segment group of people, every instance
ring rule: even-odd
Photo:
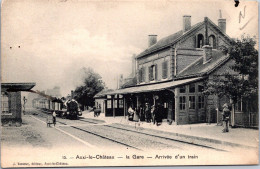
[[[145,121],[149,123],[153,122],[153,124],[159,125],[162,121],[161,113],[163,112],[163,107],[159,104],[150,106],[149,103],[145,103],[145,104],[144,108],[141,104],[138,108],[135,108],[133,105],[129,107],[128,112],[128,117],[129,121],[133,121],[137,122],[141,121]]]

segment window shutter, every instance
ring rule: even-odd
[[[139,78],[139,83],[143,82],[142,81],[142,69],[143,68],[139,69],[139,74],[138,72]]]
[[[145,82],[145,67],[143,67],[142,70],[142,82]]]
[[[155,66],[155,80],[158,80],[158,76],[157,63]]]
[[[165,63],[164,65],[165,62],[162,62],[162,77],[164,80],[164,74],[165,70],[164,72],[165,66],[164,67]]]
[[[151,65],[149,68],[149,81],[153,80],[152,79],[152,72],[153,74],[152,70],[153,72],[152,67]]]
[[[197,44],[197,36],[195,36],[194,39],[195,39],[194,46],[196,49],[198,45]]]
[[[162,73],[163,79],[167,78],[167,67],[168,65],[166,60],[165,62],[163,62],[162,66],[162,70],[163,72]]]
[[[169,77],[168,76],[168,63],[169,62],[165,61],[165,78]]]

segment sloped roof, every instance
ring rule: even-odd
[[[135,76],[134,78],[130,78],[120,87],[123,88],[132,87],[136,85],[137,84],[137,80]]]
[[[28,91],[33,88],[36,84],[37,83],[1,83],[1,88],[8,91]]]
[[[160,83],[151,84],[140,86],[131,87],[122,89],[115,90],[110,92],[106,92],[102,94],[104,95],[109,95],[122,94],[139,93],[155,91],[159,91],[174,87],[181,85],[182,85],[197,81],[201,80],[205,77],[199,77],[195,78],[192,78],[180,80],[175,81],[171,81]]]
[[[230,43],[231,39],[226,33],[222,32],[222,31],[216,24],[206,17],[205,18],[203,22],[200,22],[192,26],[188,31],[184,33],[183,30],[181,30],[173,34],[168,36],[161,39],[155,44],[151,46],[139,54],[136,58],[139,58],[147,55],[157,51],[168,47],[174,44],[178,41],[182,39],[186,36],[187,36],[206,22],[205,20],[207,20],[209,24],[210,24],[215,28],[216,28],[218,32],[220,32]]]
[[[206,74],[210,73],[211,72],[224,63],[230,58],[229,55],[225,55],[222,51],[213,50],[212,53],[212,59],[207,62],[204,65],[203,62],[203,57],[201,57],[198,59],[193,63],[187,67],[182,71],[178,74],[177,73],[177,78],[183,78],[200,76]]]
[[[103,94],[109,92],[114,91],[113,89],[105,89],[101,91],[94,96],[95,100],[97,98],[101,98],[106,95]]]
[[[176,42],[182,38],[182,36],[188,34],[203,24],[203,22],[200,22],[196,24],[191,27],[191,29],[183,34],[183,30],[181,30],[173,34],[168,36],[161,39],[155,44],[151,46],[138,55],[137,58],[139,58],[146,55],[158,50],[163,49],[172,45]]]

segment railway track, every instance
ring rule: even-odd
[[[167,137],[160,136],[152,134],[150,134],[142,132],[131,130],[122,128],[116,127],[109,125],[104,125],[108,127],[117,129],[131,132],[139,133],[145,135],[159,138],[168,140],[178,142],[192,145],[201,147],[206,148],[213,149],[219,151],[226,151],[221,149],[220,149],[209,146],[198,144],[185,141],[175,139]]]
[[[113,126],[104,124],[104,126],[115,129],[119,130],[123,130],[126,131],[140,134],[158,138],[172,141],[177,142],[178,142],[191,145],[205,148],[212,149],[218,151],[226,151],[224,150],[213,147],[200,144],[192,143],[187,141],[179,140],[167,137],[160,136],[152,134],[142,132],[135,130],[127,129]],[[92,134],[98,136],[102,138],[106,138],[107,140],[107,138],[103,136],[86,130],[73,126],[70,127],[89,133],[90,134]],[[94,124],[100,124],[98,123],[86,120],[81,119],[80,121],[81,121]],[[108,139],[115,142],[118,142],[114,140],[109,138]]]
[[[142,150],[134,146],[127,144],[124,143],[110,138],[105,136],[100,135],[93,132],[88,131],[74,126],[70,126],[73,128],[87,133],[100,137],[104,139],[110,140],[111,141],[125,146],[138,150],[142,151]]]
[[[118,141],[108,137],[92,132],[85,130],[76,126],[70,125],[66,123],[62,122],[58,120],[56,122],[66,126],[67,125],[72,128],[86,133],[91,134],[95,136],[99,137],[103,139],[105,139],[118,144],[131,148],[135,149],[136,150],[142,151],[143,150],[132,145],[127,144],[123,142]],[[77,120],[82,121],[88,123],[95,124],[99,124],[99,123],[86,120],[80,119]],[[48,113],[41,111],[42,112],[46,114]],[[59,119],[61,119],[60,117]]]
[[[112,128],[115,130],[117,130],[129,132],[137,134],[144,135],[151,137],[155,137],[157,138],[180,143],[187,144],[194,146],[208,149],[212,149],[218,151],[227,151],[222,149],[221,149],[210,146],[195,143],[183,140],[176,139],[168,137],[161,136],[149,133],[141,132],[134,129],[128,129],[114,126],[106,124],[102,125],[106,127]],[[70,127],[77,130],[102,138],[118,144],[132,148],[138,150],[142,151],[143,150],[137,147],[115,139],[102,135],[99,133],[90,131],[85,129],[79,128],[79,127],[74,125],[70,125],[66,123],[57,120],[57,122],[63,125],[69,125],[68,127]],[[102,121],[96,122],[85,119],[78,119],[79,121],[92,124],[98,124],[102,123]]]
[[[142,150],[134,146],[130,145],[124,143],[110,138],[105,136],[103,136],[99,134],[85,130],[78,127],[71,125],[73,126],[69,126],[72,128],[85,132],[89,134],[90,134],[100,137],[104,139],[109,140],[111,141],[119,144],[122,145],[138,150],[142,151]],[[89,121],[80,119],[78,120],[93,124],[100,124],[98,123]],[[64,125],[66,125],[68,124],[58,121],[56,121]]]

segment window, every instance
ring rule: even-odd
[[[117,106],[118,100],[116,98],[114,101],[114,108],[118,108],[118,104]]]
[[[209,45],[213,47],[213,49],[216,49],[216,39],[214,35],[210,35],[209,38]]]
[[[145,81],[145,67],[143,67],[139,69],[139,81],[140,83]]]
[[[198,85],[198,92],[203,92],[204,90],[204,86],[202,85]]]
[[[186,104],[186,97],[184,96],[180,96],[179,99],[180,110],[185,110]]]
[[[11,114],[11,112],[9,110],[9,101],[8,94],[5,92],[1,92],[1,106],[2,114]]]
[[[165,79],[168,77],[168,61],[164,61],[162,64],[162,78]]]
[[[189,108],[191,109],[195,109],[195,96],[189,96]]]
[[[149,67],[149,81],[157,80],[157,65],[153,65]]]
[[[198,96],[198,105],[199,109],[203,109],[204,107],[204,96]]]
[[[138,78],[140,79],[138,79],[141,84],[142,80],[142,74],[143,68],[140,68],[138,74]]]
[[[242,101],[241,100],[237,101],[237,103],[235,105],[235,111],[240,112],[242,112],[242,106],[243,108],[242,103]]]
[[[119,101],[119,108],[123,108],[124,106],[123,100],[121,98]]]
[[[107,100],[107,107],[108,109],[112,108],[111,105],[111,100]]]
[[[204,38],[202,34],[198,34],[197,39],[197,48],[202,48],[204,44]]]
[[[190,84],[189,87],[189,93],[195,93],[195,84]]]
[[[186,91],[186,86],[181,86],[180,89],[180,93],[185,93]]]

